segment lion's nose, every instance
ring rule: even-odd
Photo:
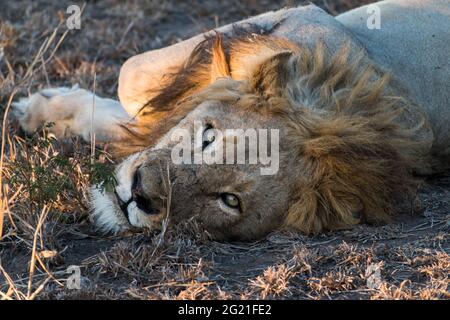
[[[133,201],[135,201],[138,208],[145,213],[151,215],[156,214],[159,212],[153,208],[151,200],[145,194],[142,189],[142,176],[140,172],[140,170],[137,170],[134,175],[133,182],[131,190],[132,196]]]

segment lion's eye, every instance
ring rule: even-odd
[[[221,198],[224,204],[231,208],[238,209],[240,208],[240,202],[238,197],[233,194],[227,193],[222,193],[221,196]]]
[[[203,150],[210,144],[215,140],[215,136],[213,127],[211,125],[207,125],[203,133],[202,140],[202,150]]]

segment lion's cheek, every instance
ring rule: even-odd
[[[98,229],[104,232],[109,233],[119,233],[129,228],[129,225],[125,217],[118,207],[114,201],[112,196],[106,193],[95,187],[92,187],[90,191],[91,208],[91,218]]]

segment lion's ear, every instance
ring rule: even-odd
[[[281,95],[290,79],[291,74],[289,64],[291,63],[293,56],[293,52],[289,51],[283,51],[271,55],[267,57],[260,63],[256,64],[253,68],[249,81],[253,89],[260,94],[265,97],[277,96]]]
[[[211,84],[219,78],[228,77],[231,76],[229,63],[225,51],[223,47],[222,38],[220,34],[221,33],[217,33],[213,43],[211,55],[212,55],[211,62],[211,73],[210,78]]]

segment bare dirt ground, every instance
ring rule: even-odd
[[[219,243],[208,240],[194,224],[188,224],[174,227],[164,234],[137,234],[124,237],[105,237],[97,234],[89,221],[86,189],[89,184],[101,180],[101,173],[113,162],[108,155],[108,145],[95,151],[96,166],[90,165],[91,149],[76,139],[68,143],[55,142],[43,132],[30,137],[23,134],[13,120],[5,120],[1,126],[2,131],[0,215],[4,222],[0,235],[0,299],[206,299],[210,298],[347,299],[449,299],[450,247],[450,174],[425,181],[418,195],[422,202],[417,213],[399,216],[392,224],[381,226],[359,226],[354,229],[308,237],[298,234],[275,233],[256,243]],[[165,46],[211,28],[269,10],[304,3],[300,1],[221,0],[185,2],[172,0],[142,1],[101,0],[87,3],[81,17],[81,29],[68,31],[65,25],[67,1],[23,1],[1,1],[0,20],[0,114],[4,119],[10,100],[45,87],[78,84],[85,88],[95,88],[99,95],[115,97],[120,66],[129,57],[140,52]],[[322,1],[312,1],[333,15],[369,1],[355,0]],[[81,267],[81,290],[67,289],[67,268],[72,265]]]

